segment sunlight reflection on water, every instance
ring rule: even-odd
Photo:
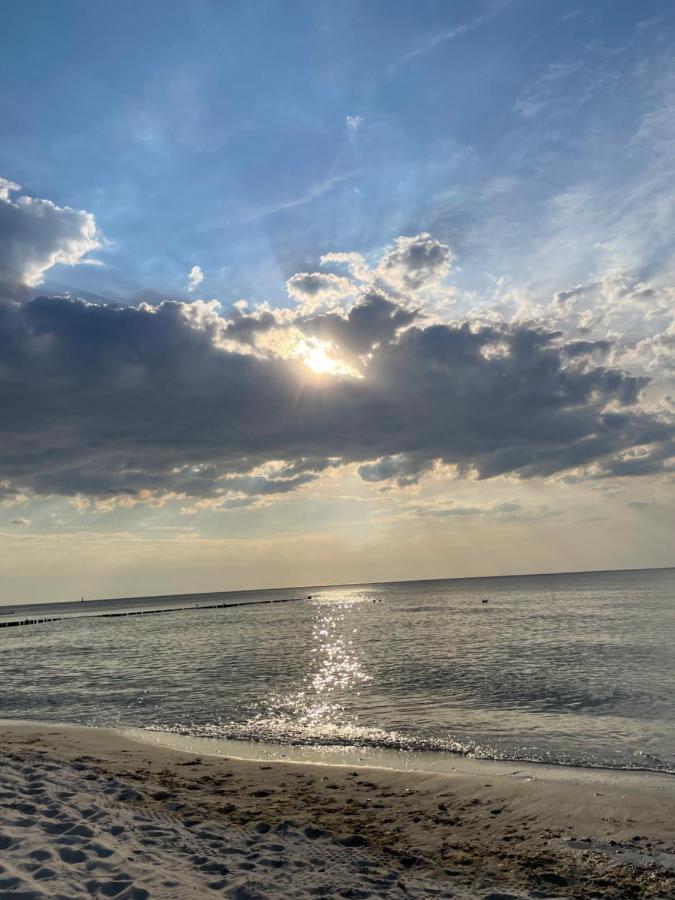
[[[254,705],[249,727],[273,735],[286,735],[289,731],[312,734],[355,736],[354,721],[351,725],[345,724],[347,700],[360,696],[359,686],[373,679],[365,671],[359,652],[355,645],[358,641],[358,627],[354,627],[349,611],[355,603],[366,602],[365,598],[327,598],[315,602],[308,670],[304,675],[302,689],[287,694],[275,693]]]

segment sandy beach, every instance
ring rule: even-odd
[[[113,897],[125,900],[219,896],[234,898],[375,897],[538,898],[571,897],[671,897],[675,895],[675,779],[666,776],[468,761],[450,775],[201,756],[135,740],[113,730],[61,726],[8,723],[0,725],[0,895],[3,899]]]

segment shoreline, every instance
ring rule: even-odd
[[[675,771],[633,766],[585,765],[538,760],[484,757],[447,749],[426,749],[420,750],[379,746],[363,746],[330,744],[320,745],[288,744],[212,736],[200,736],[152,728],[132,727],[121,727],[117,730],[135,740],[160,746],[217,757],[223,756],[243,760],[281,762],[297,762],[309,765],[349,766],[425,774],[481,774],[489,774],[489,770],[509,772],[516,767],[522,770],[531,769],[531,775],[536,778],[544,771],[549,778],[577,778],[600,776],[655,776],[667,778],[675,778]]]
[[[234,898],[331,897],[499,897],[653,898],[675,896],[675,781],[667,774],[458,759],[452,771],[439,773],[359,764],[240,758],[162,745],[154,738],[141,741],[122,731],[47,723],[0,721],[0,894],[6,898],[115,896],[123,900],[141,900],[145,897],[180,898],[204,894]]]
[[[386,771],[429,775],[480,774],[513,774],[514,768],[534,779],[544,776],[550,780],[587,780],[653,777],[675,780],[675,771],[634,766],[588,765],[537,760],[485,757],[447,749],[427,749],[419,750],[381,746],[362,746],[345,744],[305,745],[200,735],[138,726],[102,726],[71,722],[24,719],[0,718],[0,734],[3,728],[30,726],[40,729],[51,728],[101,730],[112,732],[138,743],[204,756],[250,762],[295,763],[332,767],[358,767]]]

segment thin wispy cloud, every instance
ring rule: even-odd
[[[280,202],[261,207],[243,215],[240,220],[247,223],[253,223],[275,214],[301,207],[314,202],[344,184],[351,182],[361,174],[360,170],[352,170],[343,173],[332,175],[311,185],[300,195]]]
[[[509,4],[505,1],[493,3],[486,12],[466,21],[444,30],[440,30],[419,41],[412,47],[389,64],[387,73],[391,76],[396,74],[404,67],[415,61],[432,53],[441,46],[457,39],[483,26],[495,19]]]

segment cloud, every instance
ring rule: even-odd
[[[21,190],[20,185],[3,177],[0,177],[0,201],[10,202],[10,193]]]
[[[352,277],[360,281],[370,282],[374,277],[364,258],[360,253],[352,252],[332,252],[322,255],[320,259],[321,266],[331,265],[335,265],[346,268]]]
[[[223,334],[226,338],[243,344],[254,345],[256,341],[256,337],[278,327],[279,323],[273,313],[267,309],[257,310],[249,315],[244,308],[235,308],[232,317],[223,328]]]
[[[519,502],[504,501],[487,506],[479,506],[457,505],[451,501],[429,503],[412,507],[409,512],[416,517],[475,519],[486,519],[503,523],[539,520],[561,516],[561,511],[553,510],[544,504],[532,508],[525,506]]]
[[[363,123],[363,118],[360,116],[354,116],[348,115],[345,120],[347,128],[350,133],[355,134]]]
[[[421,233],[412,237],[398,237],[393,246],[382,258],[377,268],[377,274],[387,282],[402,291],[416,291],[440,282],[448,275],[452,261],[452,252],[448,246],[434,239],[427,233]]]
[[[649,336],[637,342],[634,346],[621,348],[617,353],[623,363],[648,372],[654,375],[668,375],[672,376],[675,371],[675,317],[670,324],[662,333]]]
[[[85,261],[84,256],[101,246],[94,217],[91,213],[66,207],[60,207],[48,200],[34,198],[24,194],[15,199],[11,196],[21,190],[19,185],[0,177],[0,288],[6,293],[15,294],[24,286],[33,287],[41,283],[45,272],[57,264],[76,265]]]
[[[353,304],[343,316],[302,315],[292,327],[332,338],[338,354],[358,353],[370,347],[359,379],[339,376],[315,377],[300,360],[230,348],[226,336],[253,318],[262,327],[265,316],[220,317],[212,304],[165,302],[156,306],[114,307],[67,298],[36,298],[21,305],[0,304],[0,348],[3,365],[0,398],[5,413],[0,424],[0,480],[12,490],[28,494],[102,498],[118,502],[148,502],[173,496],[216,500],[287,493],[309,484],[329,468],[356,462],[365,481],[412,483],[438,460],[455,467],[456,476],[486,478],[510,472],[529,479],[587,467],[591,478],[666,469],[674,433],[672,423],[640,405],[648,380],[593,362],[556,333],[524,325],[421,324],[411,311],[372,291]]]
[[[562,319],[578,318],[578,324],[587,330],[602,327],[620,327],[636,334],[661,329],[664,324],[672,320],[675,309],[675,292],[670,285],[658,285],[638,278],[626,272],[612,272],[600,280],[581,284],[555,293],[549,312],[556,317]]]
[[[400,69],[414,61],[433,52],[439,47],[448,42],[457,39],[489,22],[502,11],[506,4],[502,2],[492,3],[485,13],[480,14],[471,20],[466,21],[444,30],[438,30],[416,42],[414,46],[405,52],[389,65],[388,70],[390,76],[397,74]]]
[[[531,322],[430,320],[424,313],[426,291],[443,284],[453,260],[450,248],[426,233],[398,238],[371,269],[357,253],[326,254],[321,263],[346,266],[348,275],[300,272],[288,279],[288,292],[299,304],[282,310],[240,301],[227,317],[216,302],[167,302],[122,306],[64,296],[17,300],[11,288],[20,277],[26,285],[57,261],[78,262],[98,241],[92,215],[27,197],[11,200],[17,186],[4,180],[0,186],[0,229],[6,239],[0,252],[7,290],[0,302],[0,502],[11,503],[35,496],[65,496],[78,506],[157,503],[173,498],[232,507],[302,489],[339,466],[353,465],[366,483],[407,486],[444,463],[456,478],[488,478],[509,473],[525,480],[563,473],[573,479],[629,476],[671,470],[675,430],[667,404],[657,411],[644,401],[649,374],[634,375],[607,361],[617,358],[618,339],[596,339]],[[647,302],[648,286],[614,287],[618,303]],[[197,284],[202,270],[195,266],[189,276]],[[669,342],[652,352],[669,353]]]
[[[393,339],[399,331],[412,323],[417,317],[417,312],[400,306],[376,289],[370,289],[363,293],[355,304],[350,307],[346,314],[316,314],[296,319],[296,325],[305,333],[334,343],[343,350],[343,355],[356,356],[367,353],[376,345]]]
[[[310,204],[344,184],[353,180],[360,174],[360,170],[355,169],[342,173],[332,175],[311,185],[302,193],[284,200],[273,202],[266,206],[252,209],[242,216],[242,221],[252,223],[262,220],[268,216],[273,215]]]
[[[9,506],[24,502],[28,498],[19,489],[6,482],[0,481],[0,506]]]
[[[287,283],[290,293],[297,296],[296,292],[319,294],[326,290],[332,290],[335,296],[352,294],[356,288],[355,283],[376,285],[385,290],[394,290],[404,294],[432,287],[440,287],[450,272],[454,256],[449,246],[435,239],[429,233],[423,232],[412,236],[400,236],[388,247],[374,268],[370,268],[361,254],[351,252],[331,253],[324,254],[320,261],[323,266],[336,265],[345,268],[352,279],[318,273],[309,274],[303,273],[293,276]],[[309,279],[305,288],[304,279]]]
[[[423,472],[432,466],[431,460],[422,465],[418,459],[402,455],[388,456],[380,457],[376,462],[362,464],[358,469],[359,474],[364,481],[373,483],[383,481],[394,480],[399,487],[405,487],[418,483]]]
[[[314,309],[328,302],[341,300],[356,293],[358,289],[350,279],[330,273],[297,273],[287,280],[287,290],[290,297],[298,301],[307,309]]]
[[[192,292],[204,281],[204,275],[200,266],[196,265],[191,268],[188,277],[189,282],[188,291]]]
[[[11,520],[10,525],[20,527],[29,527],[31,523],[30,519],[23,517],[19,517]]]
[[[567,353],[584,353],[591,343],[597,360],[604,356],[613,365],[628,369],[636,374],[649,374],[655,387],[665,388],[675,372],[675,291],[672,286],[642,280],[627,273],[613,273],[598,281],[579,284],[569,289],[557,292],[547,311],[551,319],[568,330],[576,330],[580,339],[568,345]]]

